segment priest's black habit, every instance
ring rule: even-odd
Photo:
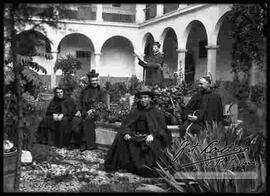
[[[76,107],[74,100],[68,97],[65,97],[61,99],[56,96],[55,96],[47,108],[46,115],[44,119],[42,121],[39,127],[39,131],[42,135],[41,141],[42,143],[61,148],[62,147],[66,147],[69,145],[71,137],[72,121],[74,115],[76,110],[75,111]],[[58,114],[63,114],[64,116],[62,120],[60,121],[55,121],[53,118],[53,113]]]
[[[197,111],[195,115],[199,117],[198,118],[195,122],[193,122],[189,129],[191,133],[197,133],[201,130],[205,128],[206,122],[210,125],[212,125],[212,122],[222,123],[223,121],[223,109],[222,100],[220,96],[213,91],[209,91],[204,91],[194,94],[186,106],[184,112],[184,118],[185,122],[184,122],[183,126],[180,127],[180,134],[183,136],[187,128],[191,123],[192,122],[188,120],[188,115],[192,115],[195,111]]]
[[[129,172],[137,174],[143,176],[149,176],[153,175],[153,172],[145,167],[145,165],[151,168],[156,167],[156,162],[160,156],[163,156],[162,150],[164,150],[170,144],[171,140],[171,134],[167,128],[165,121],[164,116],[160,110],[152,106],[151,108],[147,109],[141,108],[139,107],[133,110],[122,123],[120,130],[116,136],[111,148],[108,153],[104,164],[107,171],[115,171],[121,169],[127,170]],[[133,138],[137,134],[145,134],[147,135],[152,134],[154,139],[152,143],[148,146],[145,142],[137,142],[133,139],[126,141],[124,138],[125,134],[129,134]]]

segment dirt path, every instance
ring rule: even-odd
[[[72,150],[60,149],[43,145],[35,145],[32,150],[33,162],[29,165],[23,165],[22,170],[20,189],[21,192],[133,192],[141,183],[154,184],[158,183],[159,179],[143,178],[130,173],[119,172],[111,173],[105,172],[103,166],[106,151],[98,149],[97,150],[80,152],[78,149]]]

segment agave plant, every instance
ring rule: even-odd
[[[263,158],[264,139],[261,134],[256,134],[239,140],[239,132],[235,127],[225,128],[213,122],[212,126],[207,125],[205,130],[203,130],[197,137],[190,134],[186,134],[185,138],[173,138],[172,148],[172,155],[167,157],[169,157],[171,161],[167,161],[163,159],[158,161],[156,170],[167,183],[170,186],[177,192],[257,192],[265,190],[265,176],[266,170]],[[256,172],[258,178],[252,179],[244,179],[245,172]],[[250,163],[252,158],[252,152],[257,154],[255,155],[256,165],[248,166],[243,163]],[[238,150],[228,151],[229,147],[248,149],[248,150],[236,152]],[[250,149],[239,145],[252,145]],[[226,148],[228,152],[224,153]]]

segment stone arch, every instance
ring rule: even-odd
[[[72,54],[73,55],[81,61],[82,65],[82,66],[81,70],[78,70],[77,74],[80,76],[84,76],[91,68],[92,65],[95,64],[94,57],[94,50],[95,52],[94,46],[91,39],[86,36],[86,35],[79,33],[71,33],[62,38],[57,47],[57,49],[58,53],[57,58],[59,58],[63,57],[68,54]],[[59,70],[56,72],[58,76],[62,73]]]
[[[232,54],[231,55],[232,49],[232,39],[230,35],[230,33],[232,30],[232,24],[229,19],[228,16],[230,14],[230,10],[220,17],[218,21],[215,26],[214,32],[213,33],[214,43],[219,46],[216,56],[216,80],[226,81],[234,79],[233,78],[233,76],[231,72]]]
[[[99,71],[100,75],[104,76],[123,77],[129,77],[134,74],[135,74],[135,67],[134,46],[132,42],[127,38],[123,36],[117,35],[109,38],[104,42],[101,48],[100,67]]]
[[[185,78],[186,82],[193,82],[197,79],[207,74],[207,50],[204,46],[208,45],[208,39],[207,30],[202,22],[198,20],[192,20],[187,26],[184,32],[184,40],[185,45],[183,45],[183,48],[187,50],[186,54],[185,65]]]
[[[178,42],[177,39],[177,34],[176,34],[174,29],[171,27],[166,27],[163,31],[161,35],[160,36],[159,43],[160,41],[161,47],[161,51],[163,51],[163,48],[164,42],[169,31],[169,34],[171,32],[175,35],[176,39],[176,42]]]
[[[212,36],[213,44],[217,44],[219,32],[220,32],[220,29],[225,19],[227,19],[228,16],[231,12],[231,10],[228,10],[220,17],[215,25],[214,30]]]
[[[38,49],[48,53],[51,52],[51,41],[42,33],[38,31],[34,30],[25,30],[27,31],[23,31],[16,35],[15,39],[16,47],[15,49],[17,54],[25,55],[30,56],[35,56]]]
[[[142,42],[143,50],[146,46],[148,41],[151,40],[155,41],[154,36],[153,37],[152,33],[148,32],[144,35]]]
[[[187,44],[188,37],[193,26],[197,24],[201,24],[204,27],[205,31],[206,32],[207,32],[206,28],[203,22],[198,20],[194,20],[190,22],[189,22],[184,31],[182,36],[178,38],[180,38],[179,44],[180,46],[180,43],[182,48],[179,49],[182,49],[183,47],[183,50],[186,46],[186,42]],[[206,33],[207,37],[208,39],[208,36]]]
[[[152,34],[148,32],[149,33],[146,33],[143,39],[143,45],[144,55],[145,55],[144,57],[146,58],[152,54],[152,46],[154,42],[155,41],[153,36]]]
[[[164,55],[164,74],[165,78],[172,78],[175,71],[177,71],[178,53],[177,55],[178,43],[177,35],[172,27],[168,27],[166,28],[165,28],[161,35],[160,40],[162,44],[162,51]]]

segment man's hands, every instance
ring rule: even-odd
[[[125,134],[124,139],[127,141],[131,139],[131,136],[129,134]]]
[[[77,111],[75,115],[77,117],[81,117],[81,112],[79,111]]]
[[[76,117],[81,117],[82,115],[80,111],[78,110],[75,114]],[[88,110],[87,115],[89,116],[93,113],[95,112],[93,111],[95,110],[92,109]]]
[[[64,115],[63,114],[59,114],[58,116],[58,120],[61,121],[63,119]]]
[[[149,145],[154,139],[152,135],[148,135],[146,139],[146,143]]]
[[[191,122],[197,121],[198,117],[197,116],[189,115],[188,116],[188,120],[193,121]]]
[[[94,111],[95,110],[91,109],[90,110],[89,109],[87,113],[89,117]]]
[[[152,135],[148,135],[146,138],[146,142],[148,145],[152,142],[153,142],[154,139]],[[131,136],[129,134],[125,134],[124,139],[127,141],[131,139]]]
[[[53,119],[56,121],[58,121],[58,114],[53,113],[55,114],[53,114]]]
[[[63,119],[64,115],[62,114],[55,114],[54,112],[53,117],[53,119],[56,121],[61,121]]]

